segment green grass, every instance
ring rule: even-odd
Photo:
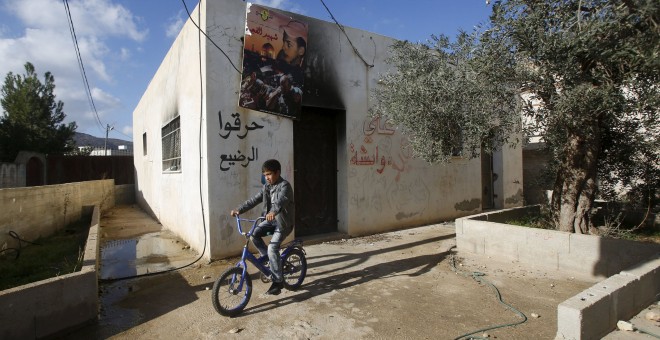
[[[5,251],[0,256],[0,291],[33,282],[75,272],[80,270],[90,221],[84,219],[69,225],[51,236],[32,241],[38,245],[26,244],[24,242],[17,259],[15,251]]]

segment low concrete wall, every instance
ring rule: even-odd
[[[600,339],[615,329],[618,320],[628,320],[656,301],[656,297],[660,290],[660,257],[656,256],[648,261],[624,271],[596,284],[562,303],[558,307],[558,321],[556,339],[585,340]]]
[[[100,209],[97,205],[93,210],[91,225],[87,239],[81,271],[5,290],[0,292],[0,339],[30,339],[54,336],[67,329],[74,328],[96,319],[98,315],[99,306],[98,297],[98,281],[97,276],[99,244],[98,232],[100,217]]]
[[[115,203],[115,189],[114,180],[102,180],[33,187],[0,189],[0,249],[11,247],[18,247],[18,241],[9,236],[9,231],[14,231],[24,240],[33,241],[41,237],[46,237],[61,229],[72,222],[80,220],[83,214],[92,212],[84,207],[99,205],[101,213],[113,207]]]
[[[521,208],[509,209],[456,219],[456,240],[459,253],[464,252],[490,256],[494,258],[519,261],[532,268],[552,270],[559,274],[596,282],[604,279],[588,289],[561,303],[558,307],[558,323],[556,339],[598,339],[615,329],[618,320],[628,320],[655,301],[656,297],[660,292],[660,244],[602,238],[597,236],[576,234],[508,225],[502,222],[518,219],[528,214],[539,213],[538,205]]]
[[[609,277],[660,253],[660,244],[635,242],[626,240],[603,238],[598,236],[569,233],[558,231],[523,227],[504,224],[504,221],[517,219],[528,214],[538,212],[539,206],[530,206],[480,214],[456,219],[456,241],[459,252],[465,252],[518,261],[532,267],[548,270],[553,270],[588,281],[596,281]]]

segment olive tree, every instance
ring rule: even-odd
[[[598,195],[609,196],[622,192],[640,193],[652,206],[657,198],[657,189],[660,184],[658,105],[660,101],[660,2],[653,0],[503,0],[494,2],[489,22],[469,33],[460,32],[453,42],[444,36],[434,37],[427,43],[398,42],[392,47],[391,72],[382,75],[379,86],[374,92],[373,114],[387,115],[409,135],[416,155],[432,162],[446,161],[458,144],[462,145],[468,156],[475,157],[481,152],[489,152],[523,132],[542,135],[549,152],[553,155],[554,185],[550,206],[555,224],[560,230],[581,233],[590,233],[593,203]]]

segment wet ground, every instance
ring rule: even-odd
[[[194,251],[182,240],[170,231],[165,229],[148,215],[138,208],[130,206],[120,206],[113,209],[102,218],[100,229],[101,236],[100,253],[100,279],[104,281],[129,278],[171,270],[183,267],[193,262],[198,258],[198,254]]]
[[[264,295],[269,285],[260,282],[257,275],[253,276],[254,292],[244,313],[234,318],[223,317],[214,310],[211,301],[211,286],[220,274],[234,263],[235,259],[209,263],[197,262],[190,266],[163,274],[153,275],[155,271],[169,270],[195,262],[197,254],[141,211],[133,207],[116,207],[102,219],[102,277],[110,279],[143,274],[140,278],[101,282],[101,313],[97,322],[66,335],[64,339],[126,339],[130,338],[187,339],[368,339],[450,339],[494,325],[521,323],[477,333],[493,339],[553,339],[556,332],[557,304],[594,284],[541,271],[527,269],[514,262],[499,262],[489,258],[463,256],[455,253],[455,236],[452,222],[357,238],[339,240],[306,246],[308,268],[307,279],[298,291],[285,291],[279,296]],[[484,273],[486,279],[496,287],[504,302],[516,308],[525,315],[525,320],[498,301],[492,286],[477,282],[470,274],[476,272]]]

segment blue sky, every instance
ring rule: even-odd
[[[104,138],[106,124],[113,127],[109,134],[111,138],[132,140],[132,112],[182,26],[187,17],[181,0],[68,0],[84,67],[98,116],[98,121],[87,98],[70,32],[63,0],[0,0],[0,74],[3,83],[8,71],[23,75],[25,62],[32,62],[42,82],[44,72],[50,71],[55,78],[57,100],[63,101],[67,122],[75,121],[78,125],[78,131]],[[491,8],[484,0],[433,0],[419,1],[385,0],[323,0],[340,24],[400,39],[425,42],[432,34],[443,34],[453,37],[459,29],[470,30],[479,23],[487,21]],[[328,21],[333,21],[320,0],[269,0],[254,2]],[[185,0],[191,12],[199,0]]]

